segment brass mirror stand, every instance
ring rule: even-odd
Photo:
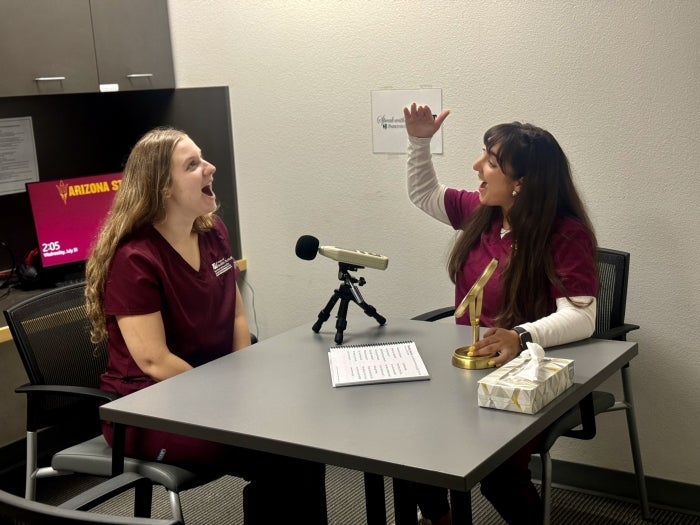
[[[455,311],[455,317],[460,318],[469,310],[470,321],[473,331],[473,338],[472,345],[476,343],[479,339],[479,324],[482,306],[484,287],[492,275],[498,265],[498,260],[494,258],[490,262],[482,274],[469,291]],[[452,364],[456,367],[466,369],[483,369],[495,367],[489,363],[493,355],[485,356],[473,356],[469,355],[471,347],[460,347],[455,350],[452,359]]]

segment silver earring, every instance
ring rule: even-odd
[[[514,198],[517,197],[519,193],[517,192],[519,191],[513,190],[512,193],[512,195]]]

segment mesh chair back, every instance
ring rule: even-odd
[[[599,282],[599,289],[597,299],[596,329],[594,337],[599,336],[607,331],[624,323],[625,315],[628,278],[629,258],[629,253],[603,248],[597,248],[597,262]]]
[[[5,311],[6,319],[30,382],[34,385],[61,385],[98,387],[100,374],[105,370],[107,361],[106,343],[95,345],[90,340],[90,324],[86,313],[84,293],[85,284],[80,283],[51,290],[14,306]],[[43,407],[35,407],[31,412],[34,416],[46,419],[31,426],[42,427],[62,419],[71,407],[75,408],[79,401],[56,396],[50,397],[42,396],[36,400],[29,399],[29,403],[42,403]]]
[[[105,342],[95,346],[90,340],[90,324],[86,312],[84,293],[85,284],[76,284],[49,291],[12,307],[5,312],[8,323],[28,376],[32,384],[49,384],[97,387],[100,374],[105,370],[107,356]]]

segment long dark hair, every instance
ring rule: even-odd
[[[509,328],[523,322],[536,320],[551,313],[550,286],[554,286],[565,296],[570,299],[555,271],[551,250],[551,237],[558,219],[568,217],[578,220],[589,233],[594,249],[596,245],[595,234],[587,213],[574,185],[568,160],[560,145],[550,133],[533,125],[515,122],[493,126],[485,132],[483,141],[487,151],[495,156],[499,165],[505,174],[514,180],[522,179],[521,187],[508,216],[513,248],[509,259],[502,272],[503,284],[503,308],[498,318],[494,320],[494,325]],[[501,207],[480,206],[463,225],[448,260],[448,271],[453,283],[461,272],[470,251],[494,220],[501,217]],[[594,265],[595,250],[590,254]]]

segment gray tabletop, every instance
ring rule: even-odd
[[[575,359],[575,385],[534,416],[477,407],[477,381],[491,370],[461,370],[451,365],[452,351],[472,340],[471,327],[391,318],[382,327],[369,317],[349,318],[343,344],[414,340],[431,376],[430,380],[332,388],[327,353],[334,344],[335,327],[328,321],[317,335],[309,323],[262,341],[253,346],[100,407],[102,418],[118,423],[158,429],[225,443],[453,489],[466,491],[636,355],[637,343],[592,339],[551,349],[548,355]]]

